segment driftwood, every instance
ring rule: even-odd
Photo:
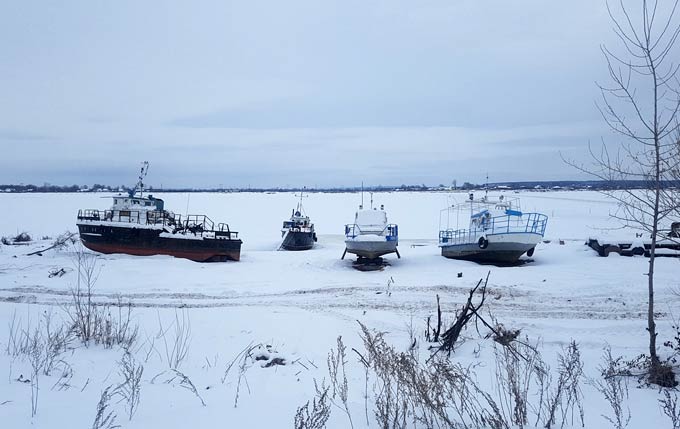
[[[496,330],[490,325],[479,315],[478,311],[484,304],[486,296],[486,288],[488,283],[489,273],[485,279],[480,279],[476,286],[470,290],[467,301],[459,313],[454,324],[441,335],[442,343],[439,349],[449,353],[453,350],[458,339],[463,329],[472,318],[475,317],[491,329]],[[479,289],[481,293],[481,297],[478,304],[473,304],[473,297]],[[438,302],[438,312],[440,311]]]
[[[428,361],[434,357],[437,352],[441,351],[445,351],[449,354],[453,351],[463,329],[474,317],[475,327],[479,333],[477,323],[480,322],[491,331],[491,334],[487,335],[486,338],[492,337],[494,341],[507,348],[514,355],[528,362],[530,360],[516,348],[513,343],[517,342],[528,347],[533,348],[533,346],[518,339],[521,330],[509,330],[505,328],[500,324],[493,325],[489,323],[480,315],[479,311],[484,304],[486,297],[487,284],[490,273],[489,271],[485,279],[480,279],[476,286],[470,290],[466,303],[458,314],[455,323],[441,335],[441,344],[430,357]],[[473,297],[478,291],[481,295],[478,304],[473,303]],[[441,312],[438,299],[438,313]],[[436,332],[433,328],[433,333]]]
[[[61,277],[66,274],[66,270],[63,268],[55,268],[51,270],[50,269],[48,277],[50,278],[57,277]]]
[[[68,233],[58,237],[55,241],[54,241],[52,245],[46,248],[35,251],[27,254],[26,256],[30,256],[37,255],[42,256],[43,252],[64,246],[67,242],[77,235],[76,233]]]
[[[436,295],[437,303],[437,321],[436,328],[432,328],[430,325],[430,315],[427,320],[426,337],[427,342],[439,342],[441,330],[442,320],[441,316],[442,316],[441,308],[440,303],[440,298],[438,294]]]

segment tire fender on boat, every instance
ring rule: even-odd
[[[535,251],[535,247],[533,247],[526,252],[526,253],[528,257],[532,257]]]
[[[478,241],[478,246],[482,249],[486,249],[488,246],[488,240],[484,237],[480,237]]]

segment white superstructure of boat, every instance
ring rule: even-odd
[[[524,254],[532,256],[536,246],[543,238],[547,222],[547,216],[540,213],[528,213],[522,212],[517,198],[507,199],[502,196],[495,200],[486,197],[476,200],[471,193],[467,202],[449,207],[443,210],[440,219],[439,245],[442,255],[448,258],[470,260],[478,262],[503,263],[514,263]],[[457,228],[462,219],[468,219],[468,229]],[[455,228],[450,227],[452,222],[456,224]]]

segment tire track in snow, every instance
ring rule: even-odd
[[[277,293],[229,294],[212,294],[188,292],[93,293],[93,300],[98,305],[117,305],[121,302],[126,305],[143,308],[207,308],[230,307],[292,307],[310,310],[381,310],[426,317],[436,311],[435,295],[440,294],[443,312],[452,314],[464,303],[470,290],[468,286],[435,285],[431,286],[392,286],[388,292],[386,286],[339,286],[322,288],[293,290]],[[495,315],[536,319],[644,319],[646,315],[646,306],[643,299],[639,299],[635,296],[627,296],[628,301],[641,303],[634,306],[605,294],[594,294],[566,299],[562,296],[544,292],[533,293],[529,291],[490,285],[487,290],[487,306]],[[0,289],[0,302],[48,305],[67,305],[71,300],[71,291],[52,289],[39,286],[24,286]],[[664,312],[659,312],[660,319],[670,317]]]

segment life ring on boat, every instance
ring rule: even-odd
[[[488,246],[488,240],[484,237],[480,237],[480,238],[478,241],[478,246],[482,249],[486,249]]]

